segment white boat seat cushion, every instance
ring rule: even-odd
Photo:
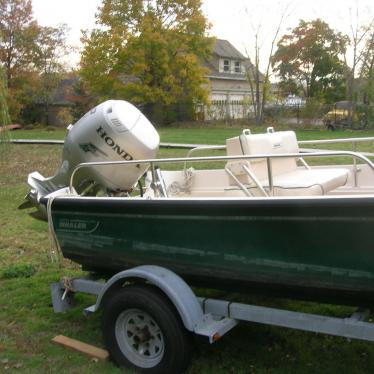
[[[344,169],[314,169],[308,170],[303,168],[299,168],[297,164],[297,158],[292,157],[288,158],[273,158],[271,162],[274,188],[274,195],[279,196],[304,195],[323,195],[334,189],[344,185],[347,181],[348,177],[348,170]],[[294,131],[271,132],[264,134],[252,134],[244,132],[239,137],[227,139],[226,143],[227,147],[227,155],[250,155],[300,153],[295,133]],[[246,172],[244,166],[248,168],[256,177],[261,183],[263,187],[268,188],[268,172],[266,159],[261,158],[259,159],[229,161],[226,166],[235,176],[241,183],[251,188],[257,188],[252,179]],[[237,181],[230,177],[230,185],[237,185]]]
[[[348,170],[344,169],[332,169],[328,168],[324,169],[313,169],[309,170],[305,169],[299,169],[291,172],[276,176],[273,181],[274,195],[279,196],[308,195],[324,195],[328,192],[346,184],[348,177]],[[268,180],[262,181],[260,182],[268,190]]]

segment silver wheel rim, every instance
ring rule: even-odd
[[[124,356],[133,364],[142,368],[150,368],[156,366],[162,359],[164,355],[164,337],[158,325],[148,313],[137,309],[129,309],[122,312],[117,318],[115,326],[115,335],[119,347]]]

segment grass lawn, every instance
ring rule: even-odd
[[[201,144],[224,144],[226,138],[237,136],[242,130],[237,127],[217,128],[205,127],[198,127],[196,128],[162,128],[158,129],[162,142],[186,143]],[[374,130],[356,131],[346,131],[340,130],[332,131],[328,131],[323,128],[313,130],[295,130],[299,140],[327,139],[342,138],[365,137],[374,136]],[[60,140],[64,139],[66,132],[63,128],[54,131],[36,130],[18,130],[10,133],[11,138],[16,139],[55,139]],[[264,132],[264,127],[250,129],[254,133],[259,133]]]
[[[0,288],[0,373],[122,373],[111,363],[96,363],[79,354],[49,343],[55,335],[62,334],[89,343],[102,346],[100,326],[100,312],[86,318],[82,312],[83,308],[92,304],[95,299],[86,295],[78,295],[78,306],[65,314],[54,314],[51,305],[49,284],[65,276],[81,275],[79,267],[66,260],[59,266],[51,263],[49,256],[49,242],[46,223],[37,221],[17,209],[28,189],[26,181],[28,173],[36,170],[46,177],[52,175],[60,162],[61,146],[15,145],[0,145]],[[265,374],[312,373],[374,373],[374,344],[303,332],[253,324],[243,323],[218,342],[210,346],[203,338],[197,340],[189,374],[208,373],[261,373]],[[170,142],[224,144],[224,138],[237,135],[241,129],[226,128],[222,129],[178,129],[160,129],[161,141]],[[340,316],[348,315],[352,308],[284,300],[270,301],[256,298],[255,302],[301,311]],[[354,132],[298,131],[298,139],[368,136],[374,136],[374,132]],[[63,139],[64,131],[45,132],[33,131],[12,131],[12,138],[24,138]],[[187,151],[162,149],[160,156],[183,156]],[[373,151],[371,144],[362,145],[362,150]],[[244,301],[253,299],[247,296]]]

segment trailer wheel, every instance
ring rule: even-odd
[[[133,369],[147,374],[168,373],[181,373],[188,365],[191,353],[190,333],[184,327],[177,312],[166,297],[156,290],[146,286],[133,285],[125,287],[119,290],[107,301],[103,314],[103,335],[105,343],[113,360],[118,366]]]

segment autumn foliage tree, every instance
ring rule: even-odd
[[[16,76],[19,72],[28,70],[29,64],[32,59],[34,42],[38,32],[38,27],[36,22],[32,16],[32,5],[31,0],[0,0],[0,60],[3,62],[6,73],[8,87],[11,87]]]
[[[4,68],[7,84],[7,96],[10,114],[13,121],[20,121],[23,112],[39,101],[46,103],[46,98],[52,96],[57,84],[56,79],[57,73],[61,72],[62,68],[59,58],[68,53],[65,43],[67,30],[65,26],[51,27],[40,26],[33,17],[31,0],[0,0],[0,67]]]
[[[340,86],[340,92],[344,97],[344,88],[342,88],[342,83],[344,79],[345,66],[341,59],[344,54],[348,43],[348,39],[345,35],[330,28],[329,25],[320,19],[307,22],[301,19],[298,26],[292,29],[290,33],[283,36],[278,43],[278,48],[273,57],[273,67],[275,71],[281,79],[284,87],[303,90],[305,97],[309,97],[328,98]],[[330,99],[334,101],[336,97]]]
[[[84,48],[81,59],[81,76],[91,91],[102,99],[111,98],[127,99],[136,104],[142,104],[152,108],[153,115],[157,108],[161,109],[169,105],[184,102],[204,102],[207,98],[206,81],[204,77],[205,71],[201,64],[201,60],[209,56],[213,41],[205,35],[209,25],[201,10],[201,0],[155,0],[151,1],[137,0],[105,0],[97,16],[97,24],[101,27],[83,35]]]
[[[45,124],[49,125],[49,109],[59,83],[60,82],[65,71],[64,66],[61,61],[62,58],[69,53],[70,49],[66,43],[67,27],[64,23],[55,27],[40,27],[35,46],[35,56],[34,60],[35,66],[38,72],[38,83],[36,87],[36,93],[39,101],[43,106],[45,120]]]
[[[31,95],[25,94],[25,88],[30,77],[30,65],[34,50],[34,41],[36,37],[38,28],[36,23],[32,16],[32,7],[31,0],[0,0],[0,62],[5,72],[8,91],[8,101],[12,115],[16,117],[22,106],[22,103]]]

